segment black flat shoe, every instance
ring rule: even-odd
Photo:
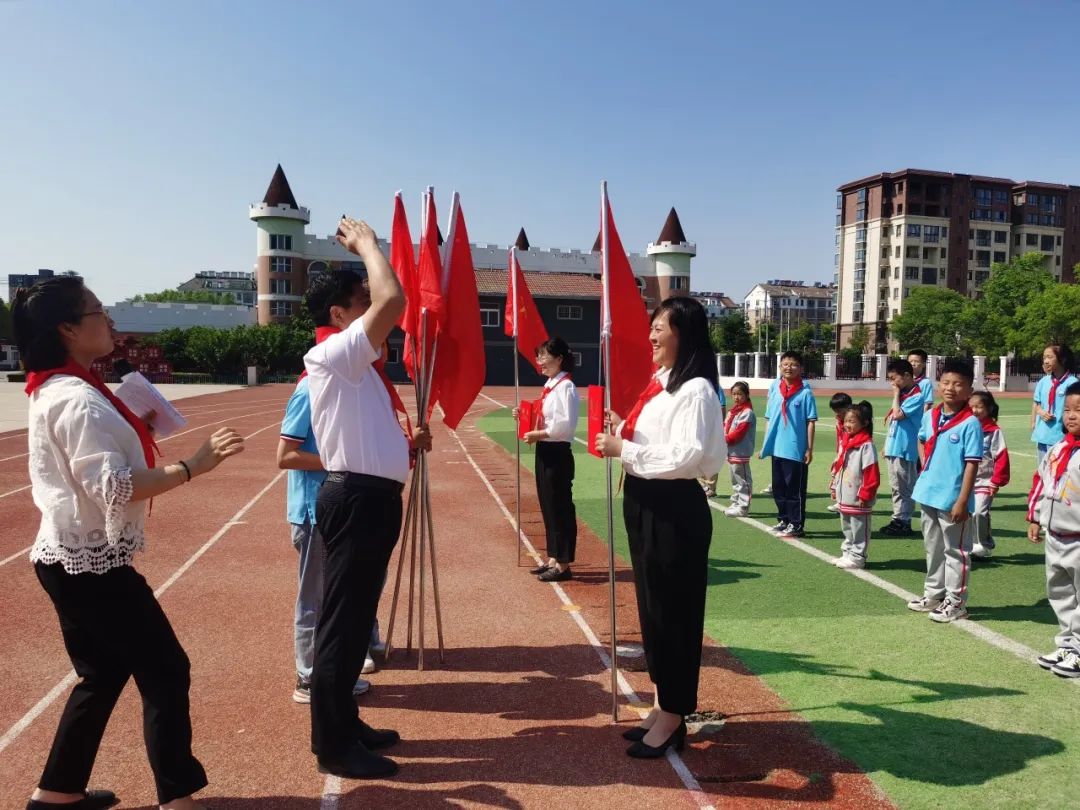
[[[630,757],[644,759],[659,758],[665,755],[668,748],[674,747],[676,751],[681,751],[685,746],[685,739],[688,731],[684,720],[663,744],[656,747],[651,746],[641,741],[634,742],[626,751]]]
[[[561,571],[555,568],[551,568],[539,576],[538,579],[544,582],[559,582],[571,580],[573,576],[570,568],[566,568]]]
[[[343,757],[332,759],[317,759],[319,773],[329,774],[350,779],[374,779],[390,777],[397,773],[398,767],[395,762],[383,756],[372,753],[362,743],[357,742]]]
[[[644,736],[648,733],[648,729],[639,726],[623,731],[622,738],[628,741],[635,742],[642,740]]]
[[[552,567],[547,564],[543,564],[539,566],[529,570],[529,574],[538,576],[548,571]]]
[[[27,802],[26,810],[55,810],[60,807],[66,810],[105,810],[118,804],[119,800],[113,792],[105,790],[85,790],[84,798],[76,802],[65,804],[41,801],[32,799]]]
[[[375,729],[360,720],[361,729],[358,739],[368,750],[374,750],[386,748],[397,744],[401,739],[399,733],[393,730],[385,729]]]

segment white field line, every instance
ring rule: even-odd
[[[0,561],[0,568],[8,563],[20,558],[28,552],[29,552],[32,547],[31,545]]]
[[[27,485],[4,493],[0,493],[0,499],[5,498],[23,491],[29,489],[31,485]]]
[[[10,436],[0,437],[0,442],[20,438],[24,438],[28,435],[28,431],[24,431]]]
[[[256,503],[279,482],[286,472],[282,470],[257,494],[237,512],[199,549],[170,577],[153,592],[158,599],[169,588],[226,534],[231,527],[237,524]],[[77,676],[73,669],[59,682],[31,709],[0,737],[0,753],[7,748],[44,712],[65,692],[76,682]],[[260,430],[267,430],[274,426],[276,422]]]

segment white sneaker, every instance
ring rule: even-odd
[[[838,568],[848,570],[865,568],[865,562],[851,557],[843,556],[834,560],[833,564]]]
[[[369,651],[365,658],[363,666],[361,670],[362,674],[370,674],[376,672],[376,665],[371,653],[370,648]]]
[[[774,535],[778,535],[784,532],[787,528],[789,524],[785,521],[781,520],[769,529],[769,532]]]
[[[907,604],[908,609],[917,612],[931,612],[938,609],[943,603],[943,600],[923,596],[910,601]]]
[[[969,614],[965,607],[960,603],[951,599],[946,599],[938,608],[930,613],[930,620],[940,623],[948,623],[962,619],[967,618]]]
[[[724,512],[725,515],[731,517],[745,517],[749,514],[747,510],[734,505],[728,507]]]
[[[1052,653],[1042,655],[1037,658],[1037,662],[1039,666],[1050,671],[1056,665],[1063,661],[1065,657],[1070,651],[1068,648],[1058,648]]]
[[[826,510],[831,513],[839,513],[840,509],[840,505],[836,503],[832,503],[826,507]]]
[[[1080,678],[1080,653],[1073,650],[1068,650],[1062,660],[1050,669],[1056,675],[1066,678]]]
[[[972,548],[971,555],[973,559],[983,560],[991,558],[992,553],[992,549],[984,546],[980,543],[975,543]]]
[[[760,494],[772,494],[773,489],[771,484],[760,490]]]

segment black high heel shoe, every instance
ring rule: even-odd
[[[119,800],[113,792],[105,790],[85,790],[84,798],[72,803],[63,804],[30,799],[26,806],[27,810],[54,810],[59,807],[65,810],[105,810],[117,804]]]
[[[634,727],[623,732],[622,736],[626,741],[636,742],[642,740],[644,736],[648,733],[649,729],[639,726],[638,727]]]
[[[687,727],[684,719],[661,746],[652,747],[641,740],[635,742],[628,748],[626,753],[631,757],[644,759],[659,758],[665,755],[668,748],[674,747],[676,751],[682,751],[685,746],[685,740],[687,733]]]

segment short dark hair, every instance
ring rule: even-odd
[[[741,391],[745,397],[749,400],[750,396],[750,390],[748,384],[744,381],[737,381],[730,387],[733,394],[737,390]]]
[[[68,360],[68,350],[59,331],[61,324],[78,324],[83,317],[86,295],[84,280],[78,276],[56,276],[41,281],[28,288],[18,288],[12,298],[12,319],[14,336],[23,368],[28,371],[41,371],[63,366]]]
[[[780,360],[789,359],[793,359],[801,365],[804,365],[804,359],[801,352],[794,350],[789,350],[782,353]]]
[[[845,411],[845,417],[847,413],[854,413],[868,432],[872,432],[873,420],[873,410],[872,405],[868,400],[864,400],[858,403],[850,405]]]
[[[1080,396],[1080,380],[1069,385],[1064,394],[1065,397],[1074,396]]]
[[[704,307],[696,299],[684,296],[667,298],[654,310],[650,319],[650,324],[663,314],[667,313],[669,326],[678,334],[678,352],[667,386],[668,393],[675,393],[685,382],[698,377],[704,377],[715,392],[719,387],[718,370],[708,331],[708,322]]]
[[[941,372],[941,377],[948,373],[952,373],[960,376],[966,379],[969,384],[974,384],[974,373],[971,366],[967,363],[961,360],[953,360],[946,361]]]
[[[561,371],[569,373],[573,371],[575,367],[575,359],[574,355],[566,341],[558,336],[550,338],[536,347],[536,354],[545,353],[554,358],[559,358]]]
[[[365,279],[355,272],[344,270],[333,270],[318,277],[312,284],[305,295],[304,304],[317,327],[324,327],[330,325],[330,310],[331,306],[349,307],[357,290],[358,285],[365,283]]]
[[[912,364],[908,360],[899,358],[891,360],[887,365],[886,373],[908,374],[913,375],[914,371]]]
[[[981,398],[990,414],[991,418],[995,420],[998,418],[1000,410],[998,404],[990,391],[979,391],[973,392],[971,399]]]
[[[852,398],[846,393],[842,392],[838,392],[831,397],[829,405],[831,410],[838,412],[842,410],[845,410],[852,405]]]
[[[927,352],[921,349],[912,349],[907,352],[906,356],[909,357],[914,355],[921,358],[925,364],[928,360],[928,356]]]
[[[1053,350],[1062,367],[1068,372],[1074,372],[1076,369],[1076,361],[1075,356],[1071,349],[1065,344],[1061,343],[1049,344],[1044,348]]]

